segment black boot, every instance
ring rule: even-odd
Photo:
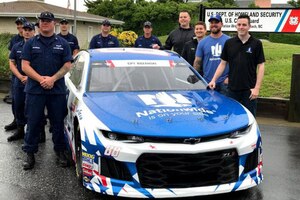
[[[15,118],[11,123],[5,126],[4,129],[7,131],[17,129],[17,125],[16,120]]]
[[[58,151],[60,152],[56,152],[57,159],[57,163],[58,163],[60,167],[67,167],[68,165],[68,161],[65,155],[64,151]]]
[[[45,134],[45,130],[42,130],[41,134],[40,132],[40,136],[39,143],[45,143],[46,138],[44,137],[46,137]]]
[[[7,138],[8,143],[9,142],[21,139],[24,139],[24,134],[25,136],[24,130],[24,126],[18,126],[17,131],[11,136]]]
[[[29,170],[33,168],[34,168],[35,160],[34,154],[32,153],[27,153],[27,156],[23,164],[23,169],[25,170]]]

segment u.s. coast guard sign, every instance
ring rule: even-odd
[[[296,33],[300,32],[300,9],[282,9],[268,8],[254,8],[249,9],[245,8],[241,9],[237,8],[224,9],[214,8],[204,8],[203,11],[204,11],[201,15],[207,26],[209,29],[209,24],[208,20],[211,15],[216,14],[221,14],[223,22],[223,26],[222,31],[236,31],[236,23],[239,15],[246,14],[250,16],[251,22],[251,32],[273,32],[292,33]]]

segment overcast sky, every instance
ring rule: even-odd
[[[67,8],[68,2],[68,0],[44,0],[44,2],[50,4],[62,7]],[[79,11],[86,11],[87,9],[84,5],[84,0],[76,0],[76,9]],[[287,3],[288,0],[271,0],[271,2],[276,4],[277,3]],[[74,4],[75,0],[69,0],[71,5],[70,8],[70,9],[74,9]],[[1,4],[3,2],[15,1],[17,0],[0,0]]]
[[[68,2],[68,0],[44,0],[45,3],[54,5],[62,7],[67,8]],[[86,11],[87,9],[84,5],[84,0],[76,0],[76,9],[79,11]],[[70,9],[74,9],[74,4],[75,0],[69,0],[71,5],[70,8]],[[2,2],[6,2],[17,1],[15,0],[0,0],[1,4]]]

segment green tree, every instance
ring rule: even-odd
[[[217,2],[221,4],[223,6],[229,7],[232,6],[237,6],[236,2],[234,1],[236,0],[208,0],[209,3],[217,3]]]
[[[297,0],[291,0],[287,2],[287,3],[296,8],[299,8],[300,6],[300,0],[295,1]]]
[[[249,8],[258,8],[260,7],[256,5],[255,2],[253,2],[249,4],[248,7]]]

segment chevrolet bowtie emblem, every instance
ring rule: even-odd
[[[184,143],[187,144],[196,144],[201,142],[201,138],[187,138],[189,139],[184,139]]]

